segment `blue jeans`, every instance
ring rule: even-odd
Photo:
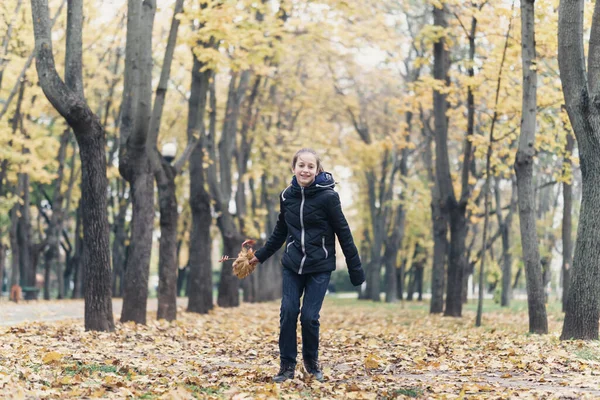
[[[329,283],[331,272],[327,272],[299,275],[293,271],[284,267],[282,272],[283,277],[282,300],[280,312],[280,333],[279,342],[281,363],[295,364],[297,355],[297,338],[296,331],[298,315],[300,314],[302,337],[302,351],[304,360],[318,360],[319,332],[319,314]],[[304,292],[302,308],[300,310],[300,298]]]

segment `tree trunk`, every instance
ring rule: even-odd
[[[20,253],[19,257],[20,263],[20,284],[22,287],[26,286],[31,287],[35,286],[35,279],[36,271],[32,262],[31,241],[30,201],[30,195],[29,178],[28,174],[19,174],[20,186],[22,189],[21,198],[23,203],[20,208],[20,216],[17,230],[18,246]]]
[[[84,131],[74,130],[80,144],[80,154],[82,165],[82,178],[83,186],[82,198],[84,207],[82,211],[83,217],[83,232],[86,243],[86,254],[84,266],[85,282],[85,330],[114,331],[114,326],[112,310],[109,235],[109,227],[107,215],[107,199],[106,195],[108,182],[106,173],[105,140],[104,132],[97,119],[95,119],[95,124]]]
[[[535,147],[537,74],[534,66],[535,54],[534,21],[534,0],[523,0],[521,4],[522,36],[523,94],[521,129],[518,152],[516,156],[515,167],[517,183],[521,238],[525,266],[528,300],[529,322],[529,331],[533,333],[546,334],[548,330],[542,275],[536,226],[535,201],[533,183],[533,174]]]
[[[13,205],[10,213],[10,228],[9,233],[11,252],[11,277],[10,286],[17,285],[22,285],[21,264],[20,256],[21,252],[19,248],[19,237],[18,233],[21,214],[20,209],[21,205],[19,201]],[[25,86],[24,80],[20,85],[19,95],[15,111],[12,122],[12,130],[13,134],[17,131],[21,118],[21,106],[23,101]],[[13,194],[18,198],[21,198],[23,190],[23,182],[19,174],[17,176],[17,184]],[[2,164],[3,181],[8,167],[8,163],[5,159]]]
[[[454,193],[452,179],[450,172],[447,137],[448,133],[448,123],[446,113],[448,109],[447,94],[438,90],[434,90],[435,139],[436,147],[436,159],[435,166],[436,178],[439,188],[441,211],[446,217],[450,227],[450,243],[448,261],[448,272],[445,316],[461,317],[462,311],[462,288],[465,263],[465,241],[467,230],[465,216],[466,206],[465,202],[457,203]],[[440,38],[434,45],[434,78],[448,84],[449,55],[444,38]],[[434,25],[445,29],[447,25],[446,18],[446,10],[445,6],[441,8],[434,7]]]
[[[178,214],[175,182],[176,172],[174,168],[164,159],[162,169],[165,175],[162,179],[157,179],[159,196],[161,235],[159,249],[159,277],[157,318],[172,321],[176,319],[176,301],[177,295],[176,291],[177,275],[177,238]]]
[[[566,144],[564,164],[564,169],[570,171],[571,175],[571,181],[567,181],[563,182],[563,208],[562,231],[562,247],[563,251],[562,274],[562,285],[563,289],[562,296],[562,311],[565,313],[570,283],[570,274],[572,263],[572,205],[573,201],[572,196],[572,163],[571,159],[574,146],[574,139],[571,133],[567,131],[566,140]]]
[[[480,264],[478,299],[478,303],[476,319],[476,327],[481,326],[483,309],[483,305],[485,285],[485,262],[487,245],[487,238],[489,222],[489,201],[491,173],[491,158],[493,149],[494,135],[494,130],[498,115],[497,111],[494,111],[489,132],[486,156],[484,194],[484,223],[482,245]],[[509,23],[504,47],[501,60],[498,77],[494,108],[496,110],[498,103],[499,95],[501,88],[502,74],[507,51],[510,32],[512,28],[512,19]],[[497,215],[501,223],[501,210],[498,203]],[[501,224],[499,228],[502,229]],[[493,251],[491,255],[493,257]]]
[[[64,298],[64,288],[59,258],[60,252],[60,240],[62,232],[64,210],[63,209],[63,204],[64,197],[61,188],[64,176],[64,170],[66,159],[66,152],[71,134],[70,129],[66,129],[61,136],[57,160],[59,164],[56,178],[53,183],[53,188],[54,194],[51,200],[52,215],[49,222],[47,232],[47,244],[46,251],[44,255],[45,271],[46,276],[44,290],[44,299],[50,299],[49,289],[51,269],[55,269],[58,277],[58,299]],[[65,84],[71,85],[70,81]]]
[[[495,121],[495,118],[493,118],[489,136],[489,142],[487,147],[486,162],[486,171],[484,189],[484,224],[482,238],[482,247],[480,263],[479,277],[478,302],[475,326],[480,327],[482,322],[483,305],[485,285],[485,264],[487,240],[487,234],[489,222],[489,198],[491,174],[491,159],[492,151],[493,133]]]
[[[79,144],[82,167],[82,191],[84,235],[88,244],[88,262],[86,262],[85,315],[85,330],[113,331],[114,327],[110,287],[110,271],[109,230],[107,214],[107,185],[104,131],[97,117],[91,112],[82,95],[81,62],[81,44],[83,13],[82,2],[69,2],[68,30],[73,30],[73,35],[68,35],[67,47],[71,48],[72,64],[69,68],[69,74],[74,74],[75,78],[70,80],[71,86],[67,87],[56,72],[52,51],[51,33],[47,0],[32,0],[32,12],[36,50],[36,65],[41,86],[47,98],[72,128]]]
[[[152,247],[152,238],[154,214],[153,193],[153,184],[154,178],[151,172],[149,162],[145,155],[138,155],[140,161],[136,169],[135,177],[129,181],[132,195],[132,207],[131,236],[123,285],[123,304],[121,316],[121,322],[133,321],[139,324],[145,324],[148,293],[149,269],[150,256]]]
[[[210,196],[204,188],[203,153],[202,147],[198,146],[190,158],[190,205],[192,213],[192,226],[190,236],[189,274],[188,289],[188,312],[207,314],[213,307],[213,287],[211,253],[211,240],[210,229],[212,222]]]
[[[496,212],[500,231],[502,239],[502,248],[503,253],[502,258],[503,262],[502,267],[502,283],[501,306],[504,307],[508,307],[512,298],[512,288],[511,284],[512,274],[512,262],[513,260],[511,250],[510,234],[512,226],[512,218],[517,200],[516,197],[516,183],[514,179],[511,180],[512,184],[512,190],[510,208],[505,219],[502,217],[500,197],[500,187],[499,185],[500,179],[496,177],[495,199],[496,197]]]
[[[368,188],[368,193],[370,214],[373,233],[373,238],[371,246],[371,259],[368,270],[367,289],[370,300],[378,302],[382,300],[380,296],[381,290],[382,251],[385,231],[385,222],[382,215],[382,205],[377,206],[377,191],[375,186],[377,179],[374,171],[370,170],[366,172],[366,177]]]
[[[400,267],[396,270],[397,274],[396,276],[397,284],[397,297],[400,301],[404,299],[404,292],[405,286],[404,282],[405,278],[405,272],[406,258],[403,258],[401,262],[400,263]]]
[[[189,255],[189,275],[187,287],[188,297],[188,306],[187,311],[204,314],[209,312],[213,307],[213,288],[211,254],[211,241],[210,228],[212,224],[211,205],[211,197],[205,188],[206,180],[206,172],[203,165],[205,152],[206,136],[204,119],[210,78],[214,75],[211,70],[202,71],[204,66],[193,53],[192,79],[188,106],[188,136],[199,132],[201,142],[192,153],[189,160],[190,176],[190,197],[189,202],[192,215],[192,225],[190,234]]]
[[[232,175],[231,166],[236,143],[237,123],[239,117],[241,103],[244,99],[250,72],[244,70],[239,79],[239,85],[236,71],[231,73],[225,117],[223,124],[222,134],[218,145],[219,151],[218,162],[219,168],[219,179],[217,179],[216,163],[217,159],[215,146],[216,134],[216,92],[214,78],[210,85],[210,118],[208,142],[209,153],[213,162],[208,169],[209,184],[212,196],[215,200],[215,209],[220,214],[217,220],[223,243],[224,254],[235,256],[239,252],[240,246],[244,238],[236,226],[234,218],[229,209],[229,204],[232,197]],[[239,279],[232,274],[232,263],[222,263],[217,302],[220,307],[239,307]]]
[[[418,302],[423,300],[423,284],[424,270],[424,266],[420,265],[415,271],[416,290],[418,294],[418,299],[417,297]]]
[[[7,246],[3,244],[0,244],[0,292],[2,292],[4,285],[4,280],[6,273],[6,252]]]
[[[114,297],[122,297],[123,292],[124,276],[125,268],[127,259],[126,255],[127,247],[126,215],[129,209],[131,202],[131,195],[124,199],[125,188],[127,184],[125,180],[121,178],[117,178],[118,182],[117,193],[119,193],[119,197],[116,201],[117,205],[115,205],[116,215],[114,216],[113,227],[114,236],[112,250],[112,263],[113,267],[112,280],[112,291]]]
[[[416,269],[414,264],[413,264],[407,273],[409,280],[407,287],[407,295],[406,300],[408,301],[412,301],[413,299],[415,289],[416,277]]]
[[[459,317],[462,315],[462,290],[465,277],[466,261],[466,247],[465,245],[467,232],[466,207],[465,203],[453,205],[450,214],[450,246],[448,266],[448,277],[447,288],[446,307],[444,315],[448,316]]]
[[[150,126],[152,95],[152,31],[156,7],[155,0],[145,0],[142,4],[135,0],[129,0],[128,5],[127,40],[126,44],[125,77],[121,121],[121,143],[119,161],[119,169],[122,176],[129,182],[132,199],[132,213],[130,247],[126,266],[123,290],[123,304],[121,316],[121,322],[133,321],[140,324],[146,324],[150,254],[151,254],[154,213],[154,174],[150,164],[147,140]]]
[[[20,206],[17,202],[13,207],[10,212],[10,219],[11,223],[10,227],[9,234],[11,253],[11,273],[10,285],[11,289],[13,285],[20,285],[20,254],[17,230],[18,230],[18,217],[19,213],[18,210]],[[17,196],[20,192],[20,180],[16,190]]]
[[[561,340],[580,339],[597,341],[599,332],[600,298],[600,258],[598,257],[600,220],[598,214],[600,167],[598,150],[599,146],[600,118],[597,105],[600,93],[600,2],[596,2],[590,34],[587,69],[585,65],[583,35],[584,1],[560,1],[559,7],[558,38],[558,58],[560,74],[567,111],[578,144],[582,179],[582,198],[576,245],[570,277],[565,316]]]
[[[217,303],[221,307],[235,307],[239,306],[240,302],[238,290],[239,288],[239,279],[233,274],[232,263],[222,263],[222,266]],[[240,246],[244,239],[236,229],[230,215],[225,216],[221,215],[216,222],[222,233],[224,253],[235,255],[240,251]]]
[[[396,209],[395,219],[391,228],[392,232],[391,236],[388,238],[383,258],[386,272],[386,302],[396,302],[398,299],[397,295],[398,291],[396,274],[398,268],[397,264],[398,252],[402,244],[404,233],[406,216],[406,212],[404,208],[405,194],[406,188],[402,186],[402,191],[399,200],[400,203]],[[399,163],[399,168],[402,181],[406,178],[408,171],[407,165],[408,149],[404,147]],[[407,117],[407,123],[409,127],[411,126],[412,114]]]
[[[282,255],[282,250],[279,250],[263,264],[258,269],[257,279],[259,284],[256,301],[262,302],[275,300],[281,298],[282,294],[282,269],[280,261]],[[280,188],[280,179],[275,176],[270,186],[268,182],[267,177],[263,172],[261,179],[261,198],[263,209],[269,210],[266,216],[265,232],[273,232],[277,221],[278,213],[278,197],[269,191],[269,187]]]
[[[83,206],[81,198],[77,207],[76,216],[75,241],[75,252],[73,257],[71,260],[71,268],[73,275],[73,288],[72,299],[83,298],[84,295],[83,280],[85,260],[85,244],[82,233],[82,212]]]
[[[48,249],[45,253],[44,268],[44,275],[43,296],[44,300],[50,300],[50,283],[51,277],[52,263],[52,259],[49,258],[54,256]]]
[[[177,278],[178,265],[177,260],[177,247],[178,207],[176,195],[175,178],[178,172],[176,168],[160,156],[157,147],[157,142],[168,84],[179,25],[179,16],[183,8],[183,0],[177,0],[175,6],[159,81],[156,94],[147,144],[149,155],[153,168],[159,195],[160,222],[161,232],[159,252],[159,278],[157,319],[176,320]]]
[[[442,212],[442,208],[439,189],[434,173],[432,151],[432,142],[431,138],[427,138],[427,143],[424,153],[429,179],[432,183],[431,188],[431,194],[432,200],[431,205],[433,237],[434,241],[431,289],[432,296],[430,304],[430,313],[434,314],[443,312],[444,308],[444,291],[445,277],[446,273],[445,268],[448,250],[448,246],[447,231],[448,223],[446,214]]]
[[[371,258],[371,254],[370,250],[372,246],[371,245],[371,235],[368,229],[366,227],[363,232],[363,239],[360,244],[360,248],[359,253],[365,256],[360,257],[365,270],[365,275],[367,279],[369,279],[370,273]],[[368,282],[362,285],[358,288],[358,300],[368,300],[370,297],[368,292],[369,284]],[[362,287],[366,285],[366,290]]]

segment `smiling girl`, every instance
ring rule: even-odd
[[[304,148],[295,153],[292,162],[292,171],[294,175],[291,183],[280,195],[280,213],[274,230],[264,246],[256,252],[250,263],[263,263],[285,243],[285,250],[282,259],[283,273],[282,300],[280,314],[280,371],[273,379],[278,383],[294,377],[297,356],[296,327],[299,313],[302,329],[302,348],[303,360],[306,371],[318,380],[323,380],[323,375],[318,360],[319,334],[319,314],[332,272],[336,267],[335,236],[337,236],[346,260],[351,282],[355,286],[361,285],[365,279],[359,255],[346,219],[342,211],[339,195],[334,190],[335,183],[331,174],[324,171],[317,153],[313,150]],[[304,293],[302,308],[300,308],[300,299]]]

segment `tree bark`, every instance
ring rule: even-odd
[[[123,293],[124,277],[125,268],[127,260],[127,244],[126,215],[131,204],[131,195],[124,199],[127,182],[121,178],[117,180],[117,198],[115,198],[116,205],[113,207],[116,211],[114,216],[113,227],[114,236],[112,250],[112,263],[113,267],[112,280],[112,291],[114,297],[122,297]]]
[[[19,257],[20,263],[20,284],[22,287],[26,286],[31,287],[35,286],[35,280],[36,270],[32,258],[31,222],[30,217],[30,195],[29,174],[19,174],[20,186],[22,190],[21,196],[22,202],[20,209],[20,217],[18,220],[17,234],[18,246],[20,253]],[[30,299],[27,295],[25,299]]]
[[[121,125],[121,139],[119,171],[130,184],[133,209],[132,213],[130,245],[123,288],[123,306],[121,316],[121,322],[133,321],[140,324],[146,324],[150,254],[151,254],[154,213],[154,177],[149,158],[147,140],[150,126],[152,95],[152,31],[156,7],[155,0],[145,0],[141,3],[135,0],[129,0],[128,7],[127,36],[125,66],[125,86],[123,94]]]
[[[422,302],[423,298],[423,286],[424,270],[424,266],[420,265],[415,271],[416,290],[418,294],[417,300]]]
[[[63,213],[64,215],[63,204],[64,196],[61,190],[64,177],[64,170],[66,159],[66,152],[70,136],[70,129],[66,129],[61,136],[57,160],[59,164],[56,178],[53,183],[53,197],[51,202],[52,214],[47,231],[47,245],[44,257],[46,272],[46,278],[44,294],[44,299],[50,299],[50,295],[48,290],[50,278],[50,270],[54,268],[58,277],[59,286],[58,291],[58,299],[64,298],[64,288],[62,276],[62,269],[58,259],[60,254],[60,239],[62,231]],[[69,86],[69,82],[64,82]]]
[[[397,283],[397,298],[401,300],[404,300],[405,280],[405,279],[406,257],[405,259],[405,256],[401,262],[400,266],[397,270],[397,277],[396,275]]]
[[[260,283],[260,289],[257,294],[256,301],[262,302],[266,301],[270,301],[281,298],[282,292],[282,270],[280,261],[282,250],[279,250],[264,263],[258,269],[257,279]],[[266,217],[265,232],[274,232],[279,210],[278,207],[278,193],[271,193],[268,187],[279,188],[281,183],[279,178],[275,176],[269,185],[267,177],[263,172],[261,179],[261,196],[262,208],[268,210]]]
[[[404,236],[406,213],[404,206],[406,188],[403,185],[399,200],[400,203],[396,209],[395,217],[390,228],[393,232],[387,240],[383,257],[383,261],[385,266],[386,286],[386,302],[390,303],[398,301],[397,292],[398,294],[397,280],[396,276],[398,267],[397,264],[398,252],[402,244]],[[399,162],[399,167],[401,179],[405,179],[408,173],[407,163],[408,153],[408,149],[404,148],[401,152],[401,156]],[[407,121],[409,128],[411,124],[412,114],[407,115]]]
[[[435,314],[444,312],[444,288],[446,272],[445,268],[449,244],[447,236],[448,230],[448,224],[447,215],[442,211],[442,207],[439,188],[434,172],[432,152],[432,139],[428,136],[424,154],[425,161],[430,182],[432,182],[431,189],[432,203],[431,201],[432,223],[433,237],[434,241],[431,289],[432,296],[430,304],[430,313]]]
[[[199,131],[201,143],[195,149],[190,157],[190,206],[192,214],[192,226],[190,235],[189,262],[189,278],[187,287],[188,295],[188,311],[202,314],[207,313],[213,308],[211,248],[211,241],[210,228],[212,223],[211,208],[211,197],[205,188],[206,178],[206,172],[203,165],[205,153],[203,149],[206,144],[205,135],[205,125],[204,121],[209,83],[212,74],[211,70],[201,71],[204,66],[193,52],[192,80],[188,105],[188,137]]]
[[[17,229],[18,230],[19,213],[18,210],[20,206],[19,204],[15,204],[10,212],[10,216],[11,224],[9,232],[9,236],[11,252],[11,272],[10,287],[21,284],[20,271],[20,254]],[[16,191],[17,194],[20,193],[20,179]]]
[[[82,167],[82,190],[84,235],[87,239],[89,256],[86,265],[85,312],[85,330],[110,331],[114,330],[110,285],[110,269],[109,230],[107,214],[107,185],[104,131],[97,117],[91,112],[84,99],[73,87],[69,87],[61,80],[56,71],[52,50],[51,33],[47,0],[32,0],[32,16],[34,23],[34,29],[36,52],[36,66],[40,83],[46,97],[72,128],[79,144]],[[69,19],[69,26],[75,32],[66,46],[81,46],[82,23],[83,17],[82,2],[74,0],[69,5],[69,12],[73,14]],[[75,82],[82,82],[80,72],[75,78]],[[73,61],[81,65],[81,57]],[[74,67],[72,71],[82,71]]]
[[[562,247],[563,251],[562,274],[562,285],[563,289],[562,296],[562,311],[565,313],[570,284],[570,275],[573,255],[572,254],[572,205],[573,201],[572,196],[573,192],[571,180],[563,182],[563,208],[562,231]],[[569,132],[567,132],[566,139],[566,143],[564,163],[564,170],[571,171],[571,179],[573,179],[572,174],[572,163],[571,159],[574,147],[574,136]]]
[[[600,2],[596,2],[590,36],[587,77],[584,56],[583,29],[584,0],[572,1],[561,0],[559,8],[558,37],[558,58],[560,74],[567,111],[578,144],[582,177],[582,195],[580,216],[564,322],[561,340],[577,339],[590,340],[597,340],[599,332],[600,294],[600,259],[598,252],[600,241],[598,234],[600,227],[600,220],[597,207],[600,197],[598,190],[600,179],[600,160],[598,155],[600,124],[600,115],[597,108],[600,88]]]
[[[83,208],[82,199],[80,199],[79,204],[77,208],[76,215],[75,242],[75,252],[73,257],[71,260],[71,268],[73,275],[73,286],[72,299],[83,298],[84,294],[83,278],[85,273],[84,268],[86,261],[86,248],[82,233],[82,212]]]
[[[6,254],[7,246],[4,244],[0,244],[0,291],[2,291],[4,283],[4,280],[6,272]]]
[[[511,195],[511,201],[509,210],[505,218],[502,215],[502,209],[500,195],[500,178],[496,177],[495,184],[496,214],[502,240],[502,258],[503,262],[502,267],[502,283],[501,306],[504,307],[508,307],[512,298],[512,288],[511,284],[512,274],[512,257],[510,236],[512,224],[512,219],[517,200],[516,197],[516,183],[514,179],[511,179],[512,186]]]
[[[156,93],[147,143],[149,155],[158,189],[161,233],[159,249],[159,278],[157,319],[176,320],[177,278],[177,239],[178,215],[175,181],[178,171],[164,159],[160,157],[157,147],[157,142],[168,84],[179,25],[179,16],[183,8],[183,0],[177,0],[175,6],[159,81]]]
[[[537,83],[537,73],[534,67],[535,59],[534,11],[534,0],[525,0],[521,2],[522,46],[523,89],[521,131],[515,165],[515,169],[517,180],[518,198],[521,238],[525,268],[528,299],[529,323],[529,329],[530,333],[546,334],[548,330],[544,292],[536,226],[535,201],[533,183],[533,173],[535,149]]]
[[[159,194],[160,222],[161,234],[159,248],[159,276],[158,299],[157,319],[165,319],[169,321],[175,320],[177,315],[176,301],[177,295],[176,291],[177,285],[177,235],[178,219],[177,200],[175,190],[175,183],[176,171],[164,158],[161,173],[165,177],[158,178],[157,183]]]
[[[447,95],[439,90],[434,90],[434,109],[436,154],[435,169],[440,197],[441,211],[447,219],[450,229],[450,243],[448,261],[446,306],[444,316],[460,317],[462,313],[462,288],[465,263],[465,241],[467,230],[465,215],[466,209],[466,202],[457,203],[450,173],[448,146],[448,122],[446,113],[448,109]],[[439,81],[448,84],[449,54],[443,36],[434,45],[434,78]],[[441,8],[433,7],[434,25],[443,29],[447,28],[445,5]]]
[[[486,256],[487,234],[489,222],[489,201],[491,166],[492,145],[493,137],[493,132],[496,118],[494,114],[489,136],[489,140],[486,157],[486,174],[484,188],[484,223],[482,239],[482,249],[481,253],[479,277],[478,300],[476,319],[475,326],[480,327],[482,322],[483,304],[485,285],[485,260]]]
[[[210,87],[210,117],[208,143],[209,153],[213,163],[208,169],[209,185],[212,196],[215,200],[215,209],[219,214],[217,221],[223,243],[224,254],[231,255],[237,254],[244,237],[236,226],[234,217],[229,210],[229,204],[232,194],[232,178],[231,165],[236,142],[237,123],[240,112],[240,106],[245,95],[250,71],[243,71],[238,82],[237,73],[232,73],[229,87],[228,96],[221,138],[218,145],[219,151],[218,162],[219,168],[219,180],[217,176],[216,165],[217,160],[215,144],[216,136],[216,92],[213,78]],[[239,279],[232,274],[232,263],[222,263],[217,302],[220,307],[239,307]]]
[[[381,301],[380,295],[381,291],[381,283],[382,253],[385,230],[385,222],[382,217],[382,204],[377,205],[376,173],[372,170],[367,170],[365,178],[367,182],[368,190],[369,208],[373,233],[373,237],[371,245],[371,257],[368,269],[367,289],[370,300],[377,302]]]

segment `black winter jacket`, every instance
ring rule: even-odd
[[[339,195],[333,190],[335,183],[331,174],[326,172],[322,172],[316,176],[315,180],[309,187],[301,187],[294,176],[291,184],[280,195],[280,213],[274,230],[265,245],[254,254],[261,263],[265,261],[271,256],[285,243],[286,247],[281,261],[283,266],[292,270],[299,274],[333,271],[336,267],[335,234],[337,236],[346,259],[347,266],[352,284],[357,286],[363,283],[365,278],[359,255],[346,219],[342,211]]]

